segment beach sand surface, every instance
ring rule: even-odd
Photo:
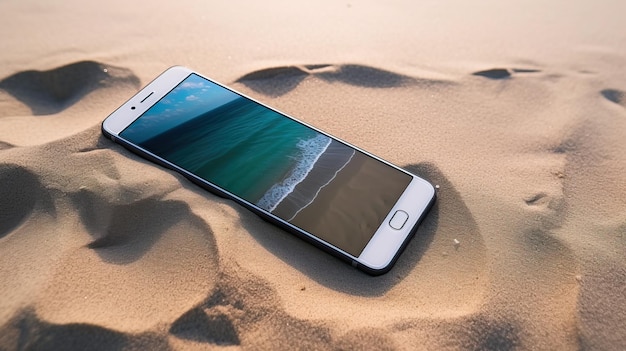
[[[307,3],[278,1],[223,3],[190,0],[138,2],[24,1],[0,1],[0,280],[0,350],[160,349],[165,350],[241,349],[462,350],[618,350],[626,348],[626,142],[626,3],[618,1],[581,2],[541,1],[338,2],[326,0]],[[110,113],[162,71],[173,65],[185,65],[425,178],[438,185],[437,202],[394,268],[383,276],[371,277],[262,220],[233,202],[208,193],[178,175],[139,158],[100,135],[100,124]]]

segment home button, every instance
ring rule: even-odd
[[[402,228],[406,222],[408,220],[409,216],[405,211],[399,210],[395,212],[395,213],[392,217],[389,222],[389,225],[394,229],[398,230]]]

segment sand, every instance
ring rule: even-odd
[[[582,2],[544,1],[335,2],[330,0],[307,3],[270,1],[223,4],[186,0],[167,2],[8,1],[0,3],[0,349],[175,349],[255,349],[522,350],[616,350],[626,348],[626,120],[626,3],[617,1]],[[390,273],[373,278],[261,220],[236,204],[203,191],[181,177],[134,156],[100,135],[100,122],[142,86],[171,65],[186,65],[426,178],[438,185],[438,202]]]

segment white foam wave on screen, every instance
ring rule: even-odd
[[[345,168],[352,159],[356,152],[355,150],[352,150],[352,153],[349,159],[340,168],[336,170],[333,176],[324,184],[317,190],[315,194],[307,204],[306,204],[295,212],[287,221],[290,221],[294,219],[302,210],[310,205],[317,197],[322,189],[324,188],[334,180],[339,172]]]
[[[287,195],[293,191],[297,184],[303,181],[313,168],[315,163],[328,147],[332,139],[320,134],[310,139],[300,140],[296,145],[299,151],[296,164],[285,179],[278,183],[273,185],[263,196],[257,203],[258,206],[269,211],[274,210],[277,206]]]

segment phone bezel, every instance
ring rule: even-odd
[[[266,105],[244,94],[217,82],[185,67],[175,66],[165,71],[107,117],[102,124],[102,130],[104,134],[132,151],[139,153],[157,163],[180,173],[202,187],[232,199],[248,208],[265,219],[301,236],[339,256],[352,262],[353,265],[371,274],[380,274],[389,270],[416,229],[419,223],[435,200],[435,188],[428,182],[374,155],[276,109]],[[191,74],[195,74],[251,100],[286,117],[309,127],[316,131],[345,144],[411,176],[412,180],[358,257],[352,255],[312,234],[307,232],[239,197],[197,176],[119,136],[121,132]],[[390,227],[389,222],[398,209],[404,211],[410,216],[400,231]]]

